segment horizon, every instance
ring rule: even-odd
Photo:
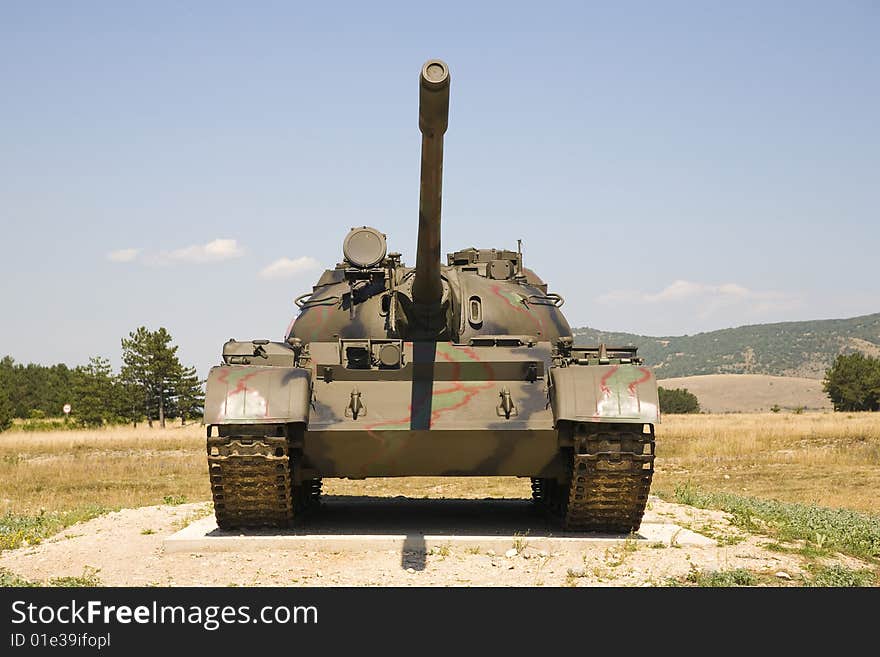
[[[105,356],[118,370],[121,339],[141,325],[169,330],[182,358],[204,377],[228,338],[278,340],[296,311],[292,302],[340,259],[343,238],[352,225],[372,225],[388,235],[389,248],[413,265],[418,203],[417,75],[424,60],[437,57],[449,63],[452,81],[443,184],[442,253],[466,247],[513,249],[523,239],[524,263],[567,300],[563,312],[573,327],[673,338],[755,325],[846,319],[875,314],[880,307],[874,262],[879,236],[877,174],[880,170],[879,10],[872,2],[769,4],[753,1],[735,5],[638,2],[624,6],[573,3],[479,5],[449,2],[438,17],[421,7],[387,5],[338,9],[267,2],[238,7],[158,2],[140,8],[95,1],[48,9],[25,4],[0,6],[1,81],[6,92],[0,111],[0,212],[7,248],[0,269],[5,279],[0,344],[19,363],[84,365],[90,356]]]
[[[572,332],[585,329],[594,330],[603,333],[624,333],[651,339],[657,339],[691,337],[721,331],[764,326],[771,326],[787,324],[844,321],[848,321],[880,315],[880,311],[857,316],[828,318],[788,320],[781,322],[770,322],[754,324],[747,324],[691,333],[685,333],[674,335],[653,335],[630,331],[624,331],[601,329],[590,326],[572,326]],[[62,364],[66,365],[72,369],[79,365],[85,365],[90,357],[97,356],[106,358],[113,364],[114,358],[103,353],[91,354],[84,362],[72,364],[60,362],[56,363],[33,361],[26,363],[17,359],[13,353],[0,353],[0,358],[7,356],[12,357],[15,363],[23,365],[32,364],[47,366]],[[186,366],[192,365],[182,357],[180,362]],[[158,330],[160,326],[146,326],[151,330]],[[223,361],[218,352],[218,365]],[[163,327],[170,332],[173,338],[173,332],[167,327]],[[114,366],[115,370],[119,368]]]

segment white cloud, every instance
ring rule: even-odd
[[[604,304],[638,304],[692,306],[695,313],[701,318],[706,318],[716,314],[720,309],[730,309],[753,315],[774,311],[788,310],[797,307],[801,304],[800,299],[779,292],[766,290],[753,290],[739,284],[733,283],[714,285],[684,280],[677,280],[656,292],[649,292],[630,290],[619,290],[611,291],[598,297],[597,302]]]
[[[244,249],[238,245],[235,239],[219,238],[202,245],[194,245],[160,253],[156,260],[161,263],[178,262],[199,263],[197,264],[216,262],[241,257],[244,253]]]
[[[699,295],[705,292],[708,286],[684,280],[677,280],[659,292],[654,294],[645,294],[641,295],[644,300],[650,302],[676,301],[691,298]]]
[[[120,263],[125,263],[134,261],[137,257],[141,249],[133,248],[126,248],[109,252],[106,257],[109,261]]]
[[[293,259],[283,257],[271,263],[259,272],[260,277],[267,279],[276,279],[289,278],[305,272],[319,268],[319,264],[317,260],[309,256],[303,256]]]

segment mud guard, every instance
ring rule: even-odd
[[[296,367],[258,366],[218,366],[211,369],[206,384],[205,425],[280,423],[307,423],[309,416],[311,389],[311,375],[309,370]]]
[[[550,368],[550,397],[555,423],[562,421],[587,422],[643,423],[655,424],[660,422],[659,400],[656,379],[649,368],[628,364],[609,365],[576,365]]]

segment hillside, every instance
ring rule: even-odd
[[[821,410],[830,411],[832,407],[829,399],[822,389],[822,381],[815,379],[749,374],[715,374],[659,380],[659,384],[665,388],[684,388],[696,395],[704,412],[713,413],[754,412],[768,411],[776,405],[787,411],[801,407],[808,411]]]
[[[838,354],[858,351],[873,356],[880,356],[880,313],[852,318],[752,325],[691,335],[654,337],[627,333],[605,332],[587,327],[573,329],[576,344],[584,344],[635,345],[646,362],[656,370],[659,379],[707,374],[760,374],[820,379]]]

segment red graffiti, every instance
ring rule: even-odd
[[[636,395],[636,387],[650,380],[652,375],[650,371],[646,368],[640,367],[639,370],[643,373],[642,377],[630,383],[628,387],[629,388],[630,396],[635,397]]]
[[[604,395],[610,395],[610,389],[607,384],[608,380],[618,371],[620,365],[615,365],[610,368],[602,377],[600,381],[600,387]]]

